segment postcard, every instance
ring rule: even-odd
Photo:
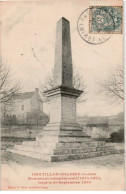
[[[125,190],[125,162],[124,155],[125,151],[124,132],[124,91],[123,30],[124,26],[123,15],[123,0],[42,0],[36,1],[32,0],[20,1],[17,0],[13,1],[0,1],[0,91],[1,135],[0,190],[5,191],[69,191],[121,191]]]

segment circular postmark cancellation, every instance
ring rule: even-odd
[[[122,33],[122,7],[98,6],[92,6],[84,11],[80,16],[78,20],[77,26],[79,34],[80,34],[81,38],[90,44],[94,44],[94,45],[103,43],[107,41],[111,36],[112,34],[119,33],[117,34]]]

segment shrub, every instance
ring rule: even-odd
[[[124,142],[124,129],[120,129],[119,131],[111,133],[110,138],[111,142]]]

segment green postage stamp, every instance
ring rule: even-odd
[[[89,32],[92,33],[111,33],[111,34],[115,33],[119,34],[122,33],[122,15],[123,9],[122,11],[122,6],[92,6],[90,7],[89,16]]]

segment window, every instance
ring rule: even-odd
[[[24,110],[24,105],[22,105],[21,108],[21,110]]]

